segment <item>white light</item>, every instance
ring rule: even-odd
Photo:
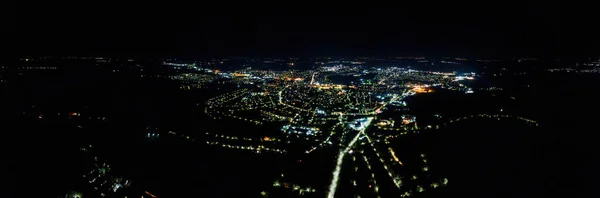
[[[333,172],[333,178],[329,188],[328,196],[326,197],[330,198],[334,198],[335,192],[339,178],[340,170],[341,172],[341,167],[343,162],[343,158],[346,153],[350,151],[351,147],[355,144],[358,139],[362,134],[367,127],[371,122],[373,119],[373,117],[368,117],[365,122],[363,126],[359,132],[348,145],[343,151],[341,151],[339,155],[337,160],[336,167]]]

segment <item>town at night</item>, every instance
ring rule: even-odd
[[[161,12],[121,9],[106,16],[100,7],[69,16],[56,4],[56,14],[43,14],[55,9],[30,8],[40,15],[22,27],[2,31],[13,35],[16,55],[0,60],[0,197],[115,198],[241,197],[299,198],[304,197],[339,198],[436,197],[597,197],[599,163],[595,136],[600,86],[600,53],[597,36],[591,32],[579,34],[564,30],[571,24],[563,14],[563,2],[523,3],[517,6],[505,2],[471,3],[411,4],[395,7],[367,5],[345,9],[332,7],[310,8],[287,6],[284,14],[265,8],[195,11],[233,14],[229,16],[199,16],[192,12],[159,6]],[[253,12],[270,13],[276,16],[254,16]],[[315,12],[310,16],[301,15],[307,11]],[[65,19],[82,20],[64,23]]]

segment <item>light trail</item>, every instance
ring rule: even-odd
[[[400,164],[402,166],[403,164],[396,156],[394,151],[393,151],[391,147],[389,147],[389,150],[394,160]]]
[[[283,104],[282,99],[282,93],[284,89],[282,89],[278,92],[278,96],[279,104]]]
[[[145,193],[153,198],[156,198],[156,196],[147,191],[145,191]]]
[[[342,165],[343,163],[343,159],[345,155],[352,147],[370,124],[373,119],[373,117],[369,117],[365,122],[365,123],[358,133],[352,140],[344,150],[339,153],[336,163],[336,167],[333,172],[333,178],[329,188],[328,194],[327,198],[334,198],[335,193],[337,186]]]

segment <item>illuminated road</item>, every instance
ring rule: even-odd
[[[333,172],[333,178],[329,188],[328,194],[327,198],[332,198],[334,197],[338,182],[340,173],[342,167],[343,161],[343,159],[345,155],[352,147],[356,142],[358,139],[368,127],[371,123],[371,121],[375,118],[371,117],[368,117],[364,122],[359,129],[359,131],[355,137],[352,140],[346,147],[346,148],[339,153],[336,163],[336,166]]]
[[[385,161],[381,156],[380,152],[378,151],[377,150],[375,146],[371,140],[369,136],[365,135],[371,147],[382,164],[383,164],[384,168],[398,189],[399,188],[400,188],[402,184],[402,181],[395,178],[398,178],[390,169],[387,165]],[[401,165],[401,162],[400,163]]]
[[[314,81],[314,79],[315,75],[319,72],[316,72],[312,74],[311,80],[309,85],[312,85]]]
[[[283,104],[282,99],[282,93],[284,89],[281,89],[278,93],[278,98],[279,104]]]
[[[279,104],[284,105],[291,108],[302,111],[309,112],[309,110],[300,108],[283,102],[283,98],[282,94],[285,89],[284,87],[283,89],[282,89],[278,92],[278,96]],[[285,86],[288,87],[290,86]]]

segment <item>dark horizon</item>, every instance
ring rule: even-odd
[[[27,9],[31,15],[24,16],[18,25],[15,43],[20,55],[129,55],[201,57],[212,56],[443,56],[500,58],[529,56],[538,57],[557,57],[594,55],[598,51],[593,36],[593,30],[575,34],[570,27],[586,24],[587,19],[565,14],[569,7],[557,2],[530,2],[517,4],[504,2],[473,3],[469,1],[436,4],[414,3],[407,5],[378,6],[372,5],[340,7],[330,6],[286,6],[269,8],[222,8],[194,10],[190,7],[145,5],[138,7],[131,5],[114,6],[102,5],[80,9],[68,9],[57,4],[43,5]],[[201,14],[235,14],[232,16],[201,16]]]

